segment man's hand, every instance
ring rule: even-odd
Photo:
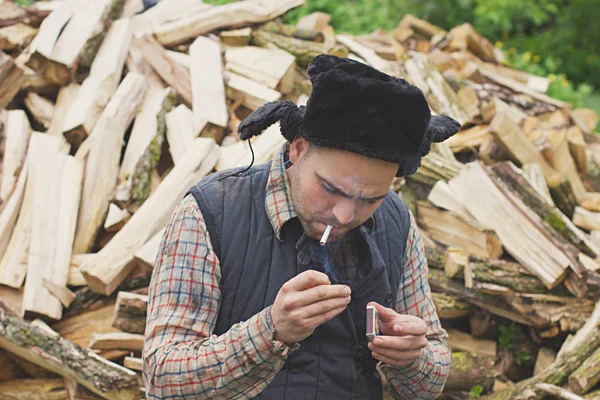
[[[421,356],[421,350],[429,344],[426,337],[427,329],[427,325],[423,320],[415,316],[398,314],[392,309],[384,307],[374,302],[368,304],[375,306],[379,314],[381,335],[374,338],[368,345],[374,358],[387,364],[395,366],[406,366]]]
[[[271,308],[271,317],[276,330],[275,339],[287,343],[293,343],[298,342],[310,336],[316,327],[333,318],[342,312],[350,302],[350,288],[345,285],[331,285],[327,275],[317,271],[309,270],[298,275],[286,282],[279,291]]]

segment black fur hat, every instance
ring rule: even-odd
[[[399,167],[397,176],[407,176],[416,172],[421,162],[421,158],[429,153],[432,142],[442,142],[460,130],[460,123],[444,115],[432,116],[427,102],[421,90],[402,79],[393,77],[360,62],[328,55],[320,55],[313,59],[307,70],[313,86],[311,95],[306,106],[299,107],[289,101],[279,101],[267,103],[255,111],[239,125],[238,132],[241,139],[248,139],[260,133],[275,122],[280,121],[281,132],[290,143],[298,136],[305,137],[308,141],[317,145],[349,151],[369,157],[397,163]]]

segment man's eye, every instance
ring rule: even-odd
[[[338,192],[338,191],[329,187],[325,185],[322,185],[322,188],[327,192],[331,194],[337,194]]]

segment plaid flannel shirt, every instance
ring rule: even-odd
[[[213,333],[221,301],[220,281],[221,275],[219,261],[213,250],[207,229],[195,199],[190,194],[179,204],[168,225],[160,246],[149,290],[148,318],[143,351],[143,375],[148,399],[173,399],[177,398],[218,399],[249,398],[257,395],[266,388],[283,365],[289,353],[295,351],[299,345],[289,347],[273,338],[273,328],[269,307],[245,321],[236,324],[219,337]],[[389,383],[392,396],[401,399],[435,399],[441,393],[450,369],[451,352],[446,342],[447,334],[441,326],[431,297],[424,246],[412,213],[404,261],[404,277],[398,289],[396,312],[418,316],[428,325],[428,346],[422,350],[421,357],[405,367],[379,364]],[[296,216],[291,199],[284,163],[285,146],[274,156],[267,184],[266,210],[277,238],[285,223]],[[343,265],[351,265],[347,252],[339,250],[340,257],[346,257]],[[339,249],[353,247],[341,245]]]

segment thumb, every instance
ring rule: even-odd
[[[390,320],[396,316],[397,314],[394,310],[383,306],[375,302],[369,302],[368,305],[373,306],[376,308],[379,315],[380,320],[385,322]]]

